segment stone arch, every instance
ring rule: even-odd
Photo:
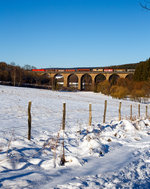
[[[74,74],[70,74],[68,77],[67,81],[68,85],[67,83],[68,87],[69,87],[73,88],[78,89],[78,76]]]
[[[112,74],[109,78],[109,83],[110,81],[111,85],[115,85],[117,81],[118,78],[119,80],[120,76],[117,74]]]
[[[101,82],[107,79],[106,78],[103,74],[99,74],[97,75],[96,75],[95,79],[95,83],[96,85]]]
[[[53,78],[53,83],[54,89],[58,90],[62,88],[63,88],[64,82],[64,76],[61,74],[55,74]]]
[[[134,75],[133,74],[129,74],[124,78],[126,79],[133,80]]]
[[[48,73],[43,73],[40,75],[50,77],[50,74]]]
[[[46,85],[50,85],[51,87],[52,83],[52,80],[49,74],[48,73],[45,73],[41,74],[41,84]]]
[[[84,74],[83,76],[82,74],[81,81],[81,90],[89,91],[92,90],[92,77],[88,74]]]

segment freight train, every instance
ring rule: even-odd
[[[32,69],[32,71],[37,72],[135,72],[135,69],[120,69],[104,68],[48,68],[44,69]]]

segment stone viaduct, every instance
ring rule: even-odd
[[[43,72],[43,74],[48,74],[52,79],[54,85],[55,81],[55,80],[57,76],[62,76],[63,78],[63,86],[65,87],[69,87],[69,78],[74,75],[77,79],[77,88],[78,90],[82,90],[83,88],[83,78],[86,76],[88,76],[90,79],[91,90],[94,90],[94,88],[97,82],[97,78],[110,81],[112,77],[121,78],[129,78],[133,77],[134,72],[133,71],[127,72],[97,72],[99,71],[93,72],[92,71],[86,72],[79,72],[75,71],[77,72],[47,72]]]

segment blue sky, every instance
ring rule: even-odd
[[[4,61],[8,63],[14,62],[18,65],[23,66],[29,64],[38,67],[36,68],[47,67],[60,67],[99,66],[120,65],[130,63],[134,63],[150,58],[150,12],[140,7],[139,1],[143,2],[143,0],[0,0],[0,61]]]

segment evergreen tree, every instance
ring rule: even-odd
[[[136,69],[134,75],[134,79],[137,81],[147,81],[150,77],[150,57],[148,60],[141,62],[138,64],[137,63]]]

